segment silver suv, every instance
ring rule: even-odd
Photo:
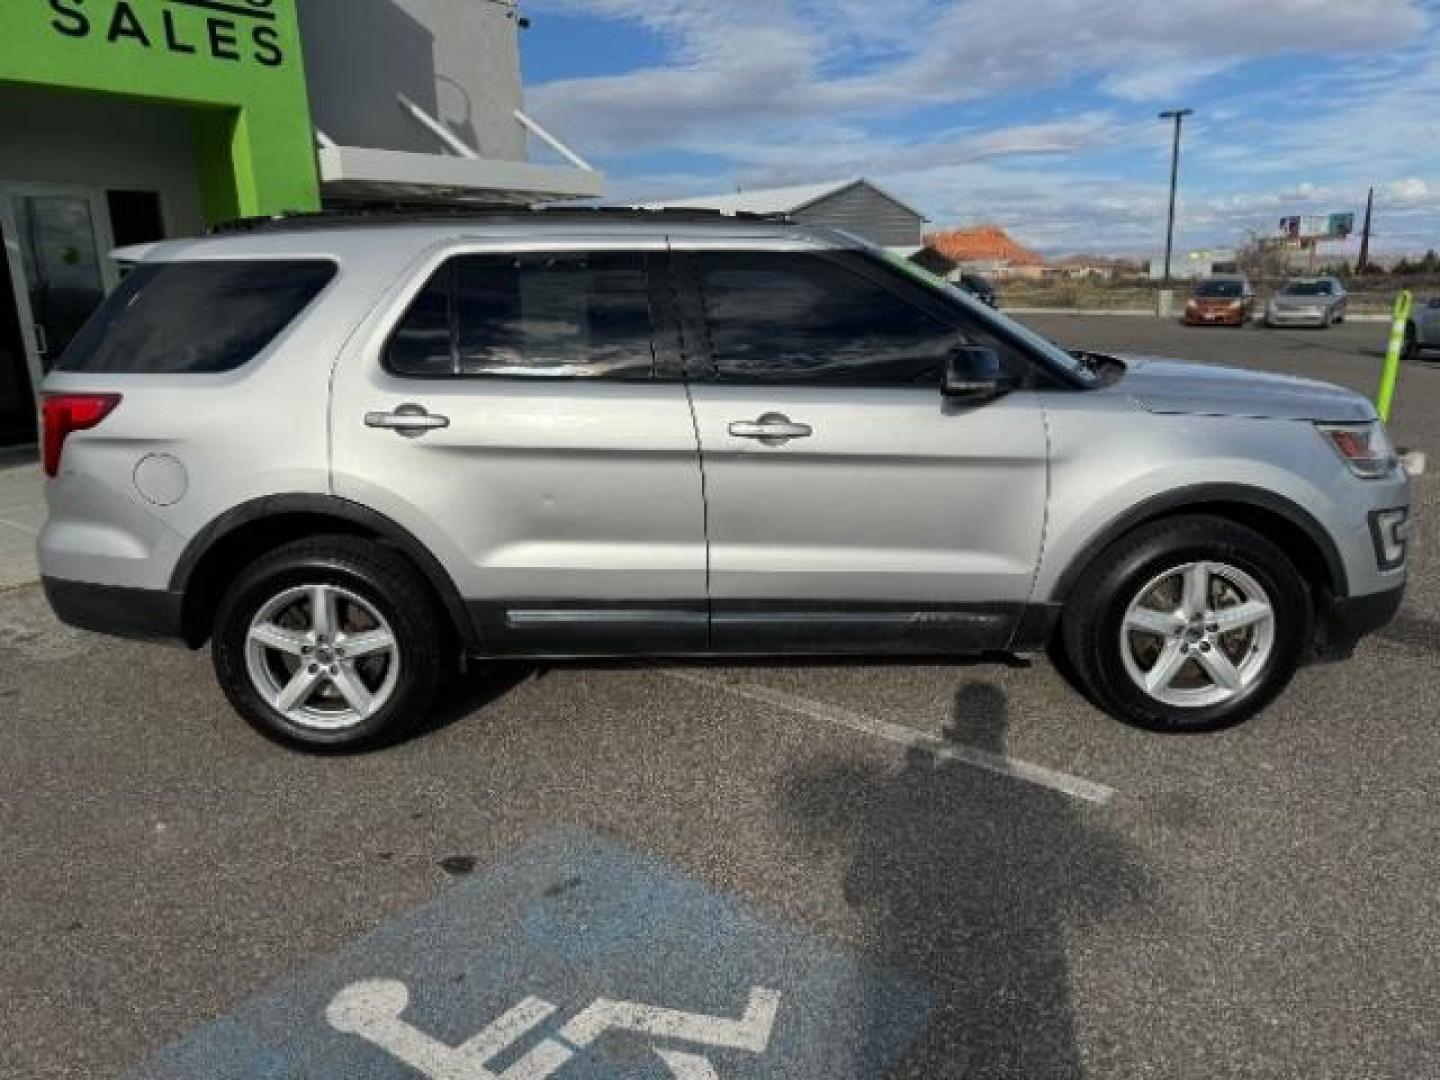
[[[1406,577],[1410,486],[1368,401],[1334,386],[1190,363],[1069,353],[955,289],[849,236],[780,222],[670,213],[548,211],[447,218],[300,217],[119,253],[133,268],[47,378],[43,410],[50,519],[39,544],[45,587],[59,617],[84,629],[212,647],[214,668],[235,709],[264,733],[311,747],[346,747],[389,738],[423,715],[458,658],[940,656],[1053,647],[1087,693],[1114,716],[1159,730],[1204,730],[1239,721],[1271,702],[1307,657],[1344,654],[1397,611]]]

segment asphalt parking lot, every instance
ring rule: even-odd
[[[55,626],[35,585],[0,590],[0,998],[6,1011],[0,1075],[22,1077],[666,1077],[1419,1077],[1440,1075],[1440,610],[1435,478],[1418,480],[1419,532],[1413,585],[1401,618],[1348,664],[1307,669],[1279,704],[1240,730],[1170,739],[1119,726],[1081,700],[1041,656],[923,665],[493,668],[457,686],[438,721],[401,746],[362,757],[320,758],[288,753],[257,738],[232,715],[211,678],[207,658],[91,637]],[[1329,332],[1195,329],[1130,317],[1034,316],[1030,323],[1067,345],[1238,363],[1374,389],[1386,327],[1354,324]],[[1440,455],[1440,364],[1405,367],[1395,426],[1401,444]]]

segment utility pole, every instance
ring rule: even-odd
[[[1194,110],[1188,108],[1162,112],[1158,117],[1163,120],[1174,120],[1174,135],[1172,152],[1169,205],[1163,283],[1166,288],[1170,286],[1172,278],[1172,264],[1174,229],[1178,182],[1179,155],[1182,129],[1184,118],[1193,114]]]
[[[1368,268],[1370,243],[1372,230],[1372,220],[1374,197],[1374,188],[1370,187],[1368,195],[1362,233],[1360,252],[1355,270],[1357,276],[1363,275]]]

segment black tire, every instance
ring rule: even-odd
[[[308,538],[274,550],[245,569],[228,589],[217,610],[211,655],[217,677],[233,708],[261,734],[289,746],[316,751],[350,751],[388,743],[425,717],[442,682],[448,639],[426,582],[403,556],[379,544],[356,537],[339,535]],[[400,668],[386,699],[373,713],[337,730],[296,723],[271,705],[252,678],[247,653],[249,630],[258,612],[287,590],[316,585],[338,588],[368,604],[390,625]]]
[[[1313,610],[1307,583],[1283,552],[1270,540],[1251,529],[1222,518],[1196,515],[1170,518],[1141,527],[1116,542],[1089,567],[1083,581],[1068,601],[1061,627],[1066,653],[1095,703],[1117,719],[1155,732],[1184,733],[1212,731],[1242,723],[1268,706],[1290,684],[1312,638]],[[1267,594],[1273,613],[1273,645],[1250,685],[1224,703],[1186,708],[1151,697],[1127,672],[1121,641],[1127,609],[1149,582],[1167,570],[1198,561],[1222,563],[1248,574]]]
[[[1402,359],[1406,362],[1417,362],[1420,358],[1420,352],[1417,326],[1413,323],[1407,323],[1402,354]]]

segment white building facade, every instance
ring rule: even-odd
[[[358,203],[427,203],[521,204],[603,196],[604,176],[525,114],[518,37],[526,22],[511,0],[299,0],[298,11],[313,121],[318,135],[321,197],[328,206]],[[529,161],[532,146],[556,163],[538,164]]]

